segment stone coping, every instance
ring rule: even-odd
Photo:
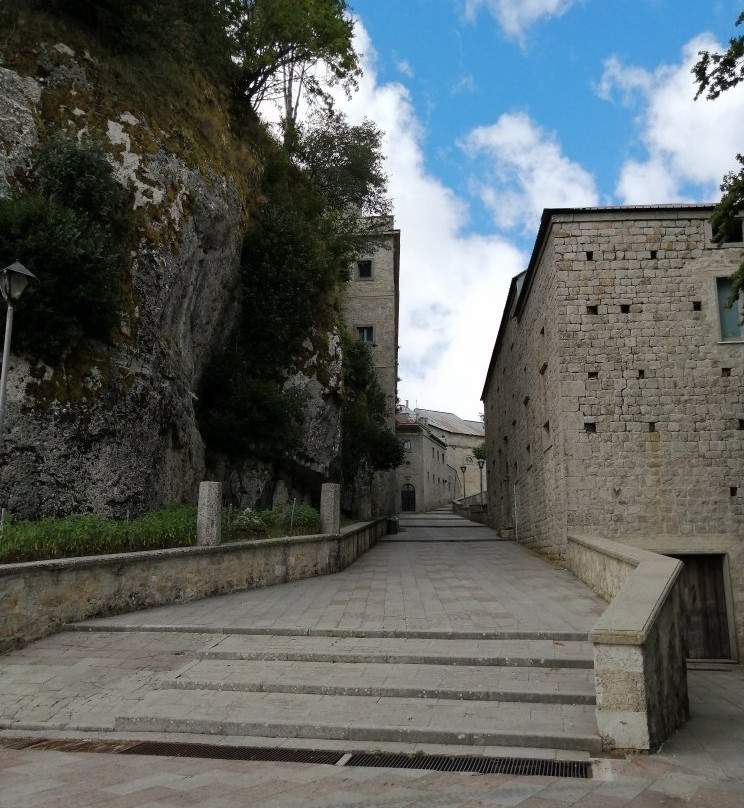
[[[612,540],[571,533],[567,537],[569,542],[574,542],[602,555],[608,556],[633,567],[633,571],[615,595],[602,615],[589,634],[589,641],[596,643],[624,645],[641,645],[645,643],[651,630],[683,568],[684,562]]]
[[[188,546],[118,553],[41,560],[8,564],[0,564],[0,577],[14,575],[35,570],[50,572],[77,569],[86,569],[97,566],[116,564],[133,564],[143,561],[165,560],[178,557],[193,556],[222,555],[233,552],[238,553],[255,547],[260,548],[299,545],[343,538],[378,522],[387,521],[386,517],[364,522],[359,522],[342,528],[338,534],[313,534],[262,539],[255,539],[223,543],[216,545]]]

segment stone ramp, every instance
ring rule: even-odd
[[[508,541],[493,541],[492,530],[445,513],[427,517],[428,525],[416,525],[421,515],[411,515],[401,539],[394,536],[336,575],[85,622],[0,659],[0,729],[42,733],[93,733],[98,736],[196,740],[205,736],[246,744],[396,751],[584,758],[601,750],[595,719],[592,650],[585,637],[604,604],[565,572]],[[428,534],[437,534],[442,541],[426,540]]]

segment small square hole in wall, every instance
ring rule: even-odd
[[[702,310],[702,302],[700,301],[692,301],[692,310],[698,312]]]
[[[744,430],[744,419],[738,419],[738,429],[740,430]]]
[[[638,372],[638,378],[640,379],[644,379],[645,377],[645,370],[643,369],[639,369]]]
[[[598,371],[589,371],[587,374],[587,378],[590,379],[598,379],[599,373]]]
[[[657,432],[656,431],[656,423],[654,422],[649,422],[648,425],[648,429],[649,433]]]
[[[621,313],[626,314],[630,313],[630,304],[621,304],[620,309]]]
[[[526,406],[529,404],[530,398],[529,396],[526,396],[523,401],[524,406]]]
[[[590,250],[586,252],[586,260],[590,261],[593,260],[594,256],[594,252]]]
[[[731,375],[731,368],[726,367],[722,367],[721,370],[721,376],[724,377],[730,377]]]
[[[732,486],[729,488],[730,496],[732,497],[736,496],[738,492],[738,487],[736,486]]]
[[[658,251],[654,249],[650,251],[650,258],[653,259],[657,259]]]
[[[544,327],[541,327],[540,331],[540,335],[544,335],[545,334],[545,330]]]
[[[596,305],[587,305],[586,308],[586,313],[592,315],[597,315],[598,313],[598,306]]]
[[[596,433],[597,429],[597,426],[595,422],[585,422],[584,424],[584,428],[587,433]]]

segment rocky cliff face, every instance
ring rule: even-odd
[[[5,436],[0,453],[0,504],[21,518],[89,511],[119,517],[176,501],[192,501],[205,471],[205,449],[196,422],[194,402],[201,374],[213,351],[227,339],[238,317],[237,295],[240,281],[240,236],[245,194],[242,177],[208,161],[210,144],[179,138],[126,101],[117,99],[115,88],[97,86],[97,59],[60,43],[38,47],[33,76],[0,67],[0,196],[7,196],[29,172],[42,131],[65,129],[68,133],[91,135],[105,143],[118,180],[132,191],[138,237],[133,249],[120,332],[113,346],[88,344],[69,353],[53,368],[17,355],[11,356]],[[338,449],[338,404],[326,385],[319,382],[312,368],[287,381],[310,391],[308,440],[303,452],[305,465],[327,468]],[[336,362],[337,346],[331,341],[322,363],[326,368]],[[262,490],[272,487],[272,468],[264,467]],[[231,136],[227,122],[221,132],[223,153]],[[219,472],[229,477],[232,470],[222,465]]]

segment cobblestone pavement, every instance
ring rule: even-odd
[[[690,672],[692,719],[657,755],[596,760],[592,780],[441,773],[423,771],[34,750],[9,746],[25,737],[87,737],[108,724],[117,708],[153,695],[153,683],[183,668],[194,650],[219,639],[229,629],[304,630],[310,633],[327,630],[415,636],[415,632],[547,631],[586,632],[604,605],[565,572],[510,542],[495,541],[489,530],[447,520],[456,540],[429,542],[432,524],[408,517],[406,531],[373,549],[348,570],[332,576],[91,622],[96,632],[65,632],[0,658],[0,754],[0,808],[69,808],[173,808],[196,805],[206,808],[236,808],[240,806],[377,806],[471,808],[478,806],[563,806],[655,808],[677,806],[731,808],[744,806],[744,668]],[[229,744],[248,743],[247,739],[185,736],[179,740]],[[306,741],[299,746],[338,749],[339,741]],[[298,742],[262,738],[262,745],[297,746]],[[73,721],[75,731],[56,731],[49,726]],[[131,738],[135,735],[114,734],[110,728],[95,737]],[[6,729],[13,720],[23,723],[21,729]],[[294,641],[313,643],[312,635]]]

